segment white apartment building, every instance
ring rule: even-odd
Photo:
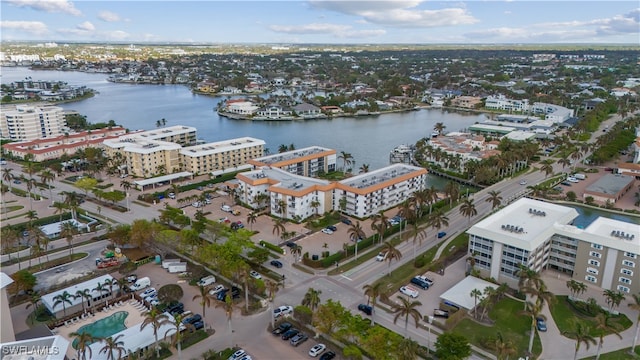
[[[180,161],[182,165],[182,170],[191,172],[195,174],[200,174],[211,173],[215,171],[223,171],[227,169],[233,169],[245,165],[252,159],[260,157],[264,154],[265,141],[259,139],[248,137],[234,139],[186,147],[180,149]]]
[[[536,102],[530,107],[530,111],[534,114],[539,115],[544,115],[545,120],[549,120],[557,123],[561,123],[574,116],[574,110],[563,107],[558,105],[538,102]]]
[[[426,188],[427,169],[404,164],[394,164],[389,166],[349,178],[336,183],[333,196],[333,205],[335,210],[341,210],[354,217],[365,218],[398,205],[407,199],[415,192]],[[343,209],[340,209],[341,201],[346,205]]]
[[[177,143],[183,146],[188,146],[196,144],[197,129],[195,127],[179,125],[139,132],[137,132],[129,136],[150,140],[154,140]]]
[[[32,140],[55,137],[63,134],[66,123],[64,116],[63,109],[57,106],[35,105],[3,105],[1,108],[0,123],[0,138],[15,140]]]
[[[502,95],[495,96],[488,96],[485,102],[485,106],[487,109],[491,109],[507,111],[516,112],[523,112],[527,111],[529,107],[529,103],[527,99],[519,100],[509,99]]]
[[[256,170],[237,174],[236,179],[240,182],[236,192],[242,202],[255,209],[261,208],[265,206],[269,206],[271,215],[292,220],[300,221],[316,214],[321,214],[332,209],[332,193],[333,185],[330,181],[295,175],[281,169],[265,166]],[[267,195],[264,202],[259,203],[259,194]]]
[[[259,157],[248,161],[248,163],[257,167],[268,166],[274,168],[279,168],[291,173],[303,176],[309,176],[314,177],[321,172],[325,173],[335,171],[336,169],[336,158],[337,160],[336,150],[317,146],[310,147]]]
[[[229,100],[226,104],[224,111],[231,113],[242,115],[252,115],[256,113],[259,109],[259,107],[253,103],[249,101],[239,100]]]
[[[526,198],[522,198],[471,227],[467,232],[469,236],[469,253],[475,258],[475,268],[480,271],[481,275],[493,278],[500,283],[507,283],[510,287],[518,288],[518,268],[523,265],[539,272],[548,269],[570,274],[575,281],[588,282],[603,288],[630,294],[640,292],[640,225],[600,217],[584,229],[572,224],[578,216],[578,212],[573,208]]]
[[[537,116],[544,116],[544,120],[549,120],[555,123],[560,123],[566,121],[574,115],[574,110],[563,107],[558,105],[538,102],[530,105],[527,99],[519,100],[509,99],[502,95],[495,96],[490,96],[486,98],[485,107],[488,109],[492,109],[513,112],[525,113],[529,112]]]

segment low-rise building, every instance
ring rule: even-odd
[[[475,108],[482,103],[482,99],[480,97],[468,96],[460,96],[451,100],[451,105],[455,107],[465,108],[469,109],[473,109]]]
[[[125,160],[126,170],[129,175],[146,178],[180,171],[180,155],[181,145],[171,142],[149,139],[133,136],[125,136],[114,139],[105,140],[103,143],[107,157],[114,158],[116,153],[120,153]]]
[[[195,145],[196,141],[197,131],[196,127],[178,125],[145,131],[137,132],[131,136],[143,139],[154,140],[176,143],[185,146]]]
[[[607,174],[585,188],[583,199],[591,197],[595,200],[595,202],[603,204],[609,202],[613,204],[632,188],[635,178],[632,176],[617,174]]]
[[[584,229],[572,224],[579,214],[574,208],[526,198],[522,198],[472,226],[467,232],[469,236],[469,252],[475,260],[475,269],[483,276],[490,277],[501,283],[505,283],[514,288],[518,287],[520,266],[524,266],[538,272],[550,269],[571,275],[576,281],[586,281],[602,288],[630,294],[640,292],[640,273],[635,269],[640,255],[640,225],[601,217],[597,219]]]
[[[247,137],[234,139],[191,146],[183,148],[179,151],[183,170],[196,174],[204,174],[236,168],[247,164],[250,160],[263,155],[265,143],[263,140]]]
[[[465,165],[468,161],[474,160],[479,161],[501,153],[497,148],[500,142],[496,141],[486,142],[484,136],[480,135],[474,135],[469,133],[451,132],[445,135],[429,139],[428,145],[431,149],[425,149],[424,154],[425,160],[435,163],[445,168],[452,166],[464,171]],[[454,164],[448,164],[445,157],[438,154],[438,150],[454,157],[459,160]]]
[[[274,168],[279,168],[290,173],[303,176],[315,177],[320,173],[324,173],[331,172],[336,170],[336,158],[337,160],[336,150],[326,148],[318,146],[312,146],[310,147],[259,157],[249,160],[248,163],[256,167],[268,166]]]
[[[41,299],[42,304],[54,315],[71,314],[82,310],[84,306],[90,308],[105,302],[103,299],[111,297],[113,291],[117,291],[119,287],[112,276],[107,274],[84,282],[43,295]],[[89,290],[90,299],[73,296],[79,291],[84,291]],[[104,286],[106,280],[113,281],[114,284],[110,289],[108,285],[101,291],[96,290],[99,284]],[[64,297],[64,293],[71,295],[66,301],[59,301],[60,297]]]

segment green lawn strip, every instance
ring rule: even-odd
[[[342,265],[329,271],[328,274],[331,275],[335,275],[340,274],[352,269],[376,256],[379,253],[376,245],[372,245],[371,247],[367,248],[366,252],[358,253],[358,259],[354,259],[350,261],[346,262]],[[400,237],[394,237],[389,241],[396,247],[400,242]]]
[[[427,272],[428,266],[417,268],[414,265],[414,261],[410,261],[392,271],[390,275],[385,275],[375,282],[383,282],[383,288],[388,294],[395,292],[400,286],[405,285],[413,276]],[[435,246],[424,253],[417,256],[417,259],[421,259],[426,264],[430,264],[432,261],[439,246]]]
[[[465,232],[461,232],[463,233],[459,234],[448,244],[446,249],[442,253],[440,257],[442,258],[446,258],[450,255],[454,253],[459,249],[468,247],[469,236]]]
[[[36,265],[32,265],[31,267],[24,269],[30,272],[36,272],[41,271],[72,262],[76,260],[84,258],[90,254],[83,252],[77,253],[72,254],[71,259],[66,256],[46,262],[43,262],[41,265],[32,259],[32,263],[36,262]]]
[[[635,356],[630,354],[631,348],[627,348],[607,353],[603,353],[599,356],[601,360],[621,360],[640,359],[640,346],[636,346],[635,351]],[[583,358],[583,360],[593,360],[597,357],[593,356],[591,357]]]
[[[209,335],[206,331],[202,330],[198,330],[192,333],[186,333],[182,342],[182,348],[183,350],[209,337]]]
[[[133,200],[132,202],[138,205],[146,207],[150,207],[151,205],[148,204],[137,200]]]
[[[8,220],[22,217],[28,215],[28,213],[22,213],[20,214],[16,214],[18,215],[11,216],[5,219],[3,219],[4,221]]]
[[[553,319],[561,333],[566,331],[571,332],[574,328],[573,322],[577,321],[590,328],[590,336],[599,337],[600,333],[595,329],[596,323],[595,317],[590,317],[584,314],[579,313],[571,306],[567,300],[567,296],[561,295],[563,296],[556,296],[556,301],[550,309]],[[618,315],[611,315],[610,324],[618,324],[620,332],[626,330],[634,324],[623,314]],[[607,332],[606,335],[611,334],[611,332]]]
[[[2,212],[5,213],[9,213],[14,211],[19,210],[24,208],[24,206],[20,205],[14,205],[10,206],[6,206],[8,207],[2,209]]]
[[[494,325],[483,325],[470,319],[463,319],[452,331],[466,337],[470,343],[492,352],[483,345],[491,338],[496,338],[498,331],[506,338],[512,341],[517,349],[516,356],[524,356],[528,349],[529,340],[529,336],[531,329],[531,318],[525,315],[519,315],[519,312],[523,310],[523,304],[511,298],[502,298],[489,313],[489,318],[494,321]],[[533,347],[534,359],[542,350],[541,342],[536,333]]]

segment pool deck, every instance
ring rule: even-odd
[[[88,318],[66,325],[61,326],[56,329],[57,333],[70,341],[70,344],[74,339],[69,335],[83,326],[93,323],[112,315],[117,312],[124,311],[129,314],[125,321],[125,325],[128,329],[133,326],[139,326],[144,321],[144,317],[142,314],[147,310],[139,306],[135,307],[135,300],[126,300],[119,306],[114,306],[110,309],[103,311],[104,306],[100,307],[94,316],[88,315]],[[69,359],[74,359],[77,355],[76,350],[70,345],[67,351],[67,355]]]

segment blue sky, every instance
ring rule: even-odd
[[[379,43],[402,44],[418,44],[565,43],[640,44],[640,7],[638,1],[517,1],[433,1],[411,0],[376,1],[322,1],[318,0],[262,1],[88,1],[52,0],[0,0],[0,36],[2,41],[17,40],[80,41],[99,42],[106,41],[129,42],[266,43],[374,44]]]

